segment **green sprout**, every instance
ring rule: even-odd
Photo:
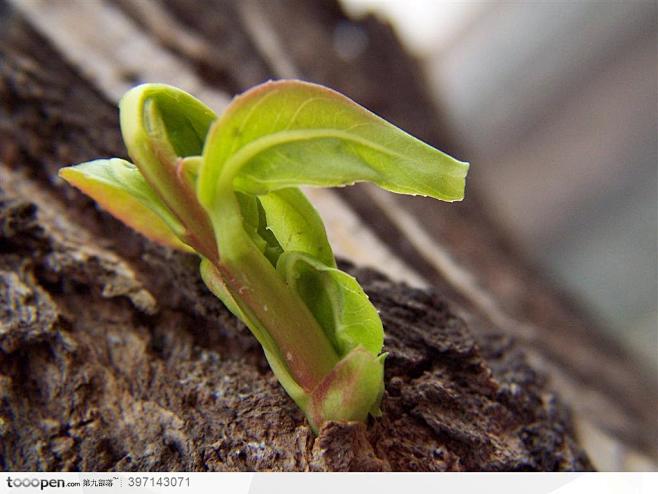
[[[177,88],[159,84],[145,84],[129,90],[120,101],[121,131],[133,164],[120,158],[102,159],[60,169],[60,176],[98,202],[106,210],[148,238],[172,248],[199,254],[202,280],[227,308],[246,324],[261,345],[271,368],[285,390],[304,412],[314,432],[326,421],[365,421],[369,413],[378,417],[384,388],[383,326],[378,313],[354,277],[338,269],[320,217],[298,186],[337,187],[368,181],[392,192],[428,196],[447,201],[462,200],[468,166],[423,143],[333,90],[301,81],[289,80],[264,83],[236,97],[220,117],[198,100]]]

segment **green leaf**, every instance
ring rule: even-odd
[[[130,153],[136,161],[143,155],[149,155],[148,143],[143,142],[155,137],[166,138],[176,155],[180,157],[196,156],[201,154],[208,131],[212,123],[216,118],[216,114],[202,102],[180,89],[163,84],[143,84],[132,89],[123,96],[120,102],[120,114],[122,135]],[[155,110],[164,125],[164,129],[159,128],[153,117]],[[150,160],[150,155],[144,157]],[[158,135],[163,132],[167,135]]]
[[[297,292],[318,322],[340,356],[344,356],[356,347],[361,346],[375,356],[381,351],[383,344],[383,327],[378,313],[357,281],[349,275],[335,268],[329,267],[308,255],[297,252],[283,252],[277,265],[277,270],[290,286]]]
[[[267,242],[260,236],[258,231],[260,224],[259,204],[258,199],[254,196],[239,193],[236,194],[243,220],[243,225],[244,229],[249,235],[261,252],[264,252],[267,246]],[[223,214],[220,210],[218,213]]]
[[[318,260],[327,266],[332,267],[336,266],[332,250],[329,244],[324,226],[320,217],[315,209],[302,192],[295,188],[277,190],[258,197],[264,210],[267,230],[272,232],[278,243],[284,251],[296,251],[305,253]]]
[[[425,195],[448,201],[462,200],[468,164],[458,161],[415,138],[370,112],[343,95],[322,86],[292,80],[266,83],[248,91],[235,99],[210,130],[204,151],[204,163],[198,182],[199,199],[210,210],[220,184],[230,179],[236,189],[246,193],[261,194],[284,188],[303,185],[322,186],[343,186],[367,180],[393,192]]]
[[[176,249],[191,252],[191,248],[179,240],[177,235],[182,233],[183,227],[164,205],[151,189],[134,165],[122,159],[115,158],[97,160],[70,167],[62,168],[59,172],[59,176],[94,199],[98,204],[127,225],[154,241]]]
[[[204,256],[213,259],[217,257],[214,235],[209,219],[195,196],[194,188],[190,187],[190,178],[199,164],[199,160],[189,159],[201,155],[207,132],[216,117],[212,111],[197,99],[179,89],[161,84],[145,84],[129,90],[120,101],[120,117],[122,134],[129,154],[148,184],[185,227],[185,241]]]

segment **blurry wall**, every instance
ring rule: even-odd
[[[462,158],[471,161],[470,186],[479,188],[528,254],[545,266],[547,272],[593,309],[605,326],[649,364],[658,368],[657,278],[658,274],[658,49],[657,38],[658,8],[655,1],[523,1],[343,0],[345,7],[355,17],[371,11],[391,22],[411,51],[424,62],[431,87],[441,107],[445,109],[467,153]]]

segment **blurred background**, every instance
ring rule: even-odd
[[[471,167],[469,187],[477,187],[530,258],[541,264],[546,272],[589,307],[609,332],[654,370],[658,370],[657,280],[658,276],[658,48],[657,35],[658,9],[656,1],[550,0],[546,1],[340,0],[347,12],[356,19],[371,13],[391,24],[406,47],[421,61],[437,104],[448,117]]]

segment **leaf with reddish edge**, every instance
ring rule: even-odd
[[[307,416],[313,428],[316,432],[326,420],[365,422],[369,413],[374,416],[381,416],[380,405],[384,390],[384,361],[387,354],[375,356],[360,345],[348,353],[310,394],[308,399]]]
[[[408,134],[339,93],[323,86],[294,80],[283,80],[262,84],[236,97],[211,128],[206,144],[223,143],[213,154],[213,162],[203,167],[199,179],[199,197],[204,206],[211,209],[220,176],[230,176],[236,190],[247,193],[262,194],[283,188],[301,186],[337,187],[368,181],[393,192],[428,196],[447,201],[462,200],[468,164],[455,159]]]
[[[115,158],[97,160],[70,167],[62,168],[59,172],[59,176],[95,200],[101,207],[132,228],[153,241],[169,247],[187,252],[194,252],[192,248],[182,242],[176,235],[182,232],[183,228],[149,187],[136,167],[125,160]]]
[[[122,135],[130,156],[151,188],[185,228],[182,238],[203,256],[213,260],[217,258],[213,231],[207,216],[198,202],[194,190],[189,184],[186,164],[194,164],[184,159],[201,155],[207,132],[217,115],[199,100],[177,88],[162,84],[143,84],[128,91],[120,101],[120,118]]]

